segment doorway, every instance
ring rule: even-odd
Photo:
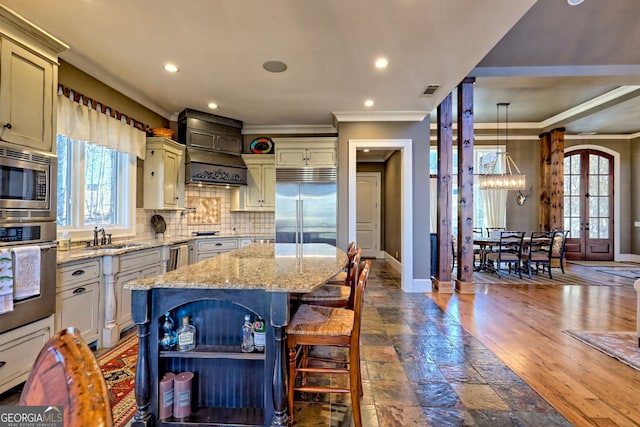
[[[565,255],[568,260],[614,260],[614,213],[614,160],[612,155],[598,150],[588,149],[581,149],[565,153],[564,168],[565,189],[564,198],[564,219],[565,229],[570,232],[566,242]]]
[[[362,256],[370,258],[380,258],[381,224],[381,174],[373,172],[358,172],[356,178],[356,240],[360,248],[362,248]]]

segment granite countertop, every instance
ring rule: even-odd
[[[126,284],[124,288],[131,290],[148,290],[156,288],[213,289],[253,289],[271,292],[283,292],[302,293],[309,292],[321,285],[336,274],[346,265],[347,257],[344,251],[327,244],[306,244],[302,245],[290,244],[254,243],[242,248],[150,278],[135,280]]]
[[[208,239],[241,238],[268,239],[273,239],[273,235],[255,235],[233,234],[216,234],[218,235],[197,236],[193,235],[183,236],[166,236],[153,239],[133,239],[122,242],[115,242],[111,245],[86,248],[81,247],[65,251],[57,250],[57,263],[60,264],[106,256],[120,255],[128,252],[178,244],[196,240]]]

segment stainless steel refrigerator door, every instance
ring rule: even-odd
[[[302,243],[327,243],[336,246],[337,218],[337,191],[336,182],[330,183],[300,183],[300,207],[302,232],[301,237]]]
[[[277,182],[276,187],[275,226],[276,226],[276,243],[300,243],[299,229],[299,215],[298,217],[300,194],[300,184],[296,182]]]

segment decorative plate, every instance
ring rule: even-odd
[[[266,137],[258,137],[251,142],[250,147],[252,153],[257,154],[268,154],[272,153],[273,149],[273,142],[270,138]]]

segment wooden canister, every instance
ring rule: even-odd
[[[188,417],[191,413],[191,400],[192,381],[194,376],[192,372],[182,372],[174,377],[174,399],[173,416],[176,418],[183,418]]]
[[[159,383],[159,419],[165,419],[173,415],[174,395],[174,382],[175,374],[171,372],[166,372],[163,376]]]

